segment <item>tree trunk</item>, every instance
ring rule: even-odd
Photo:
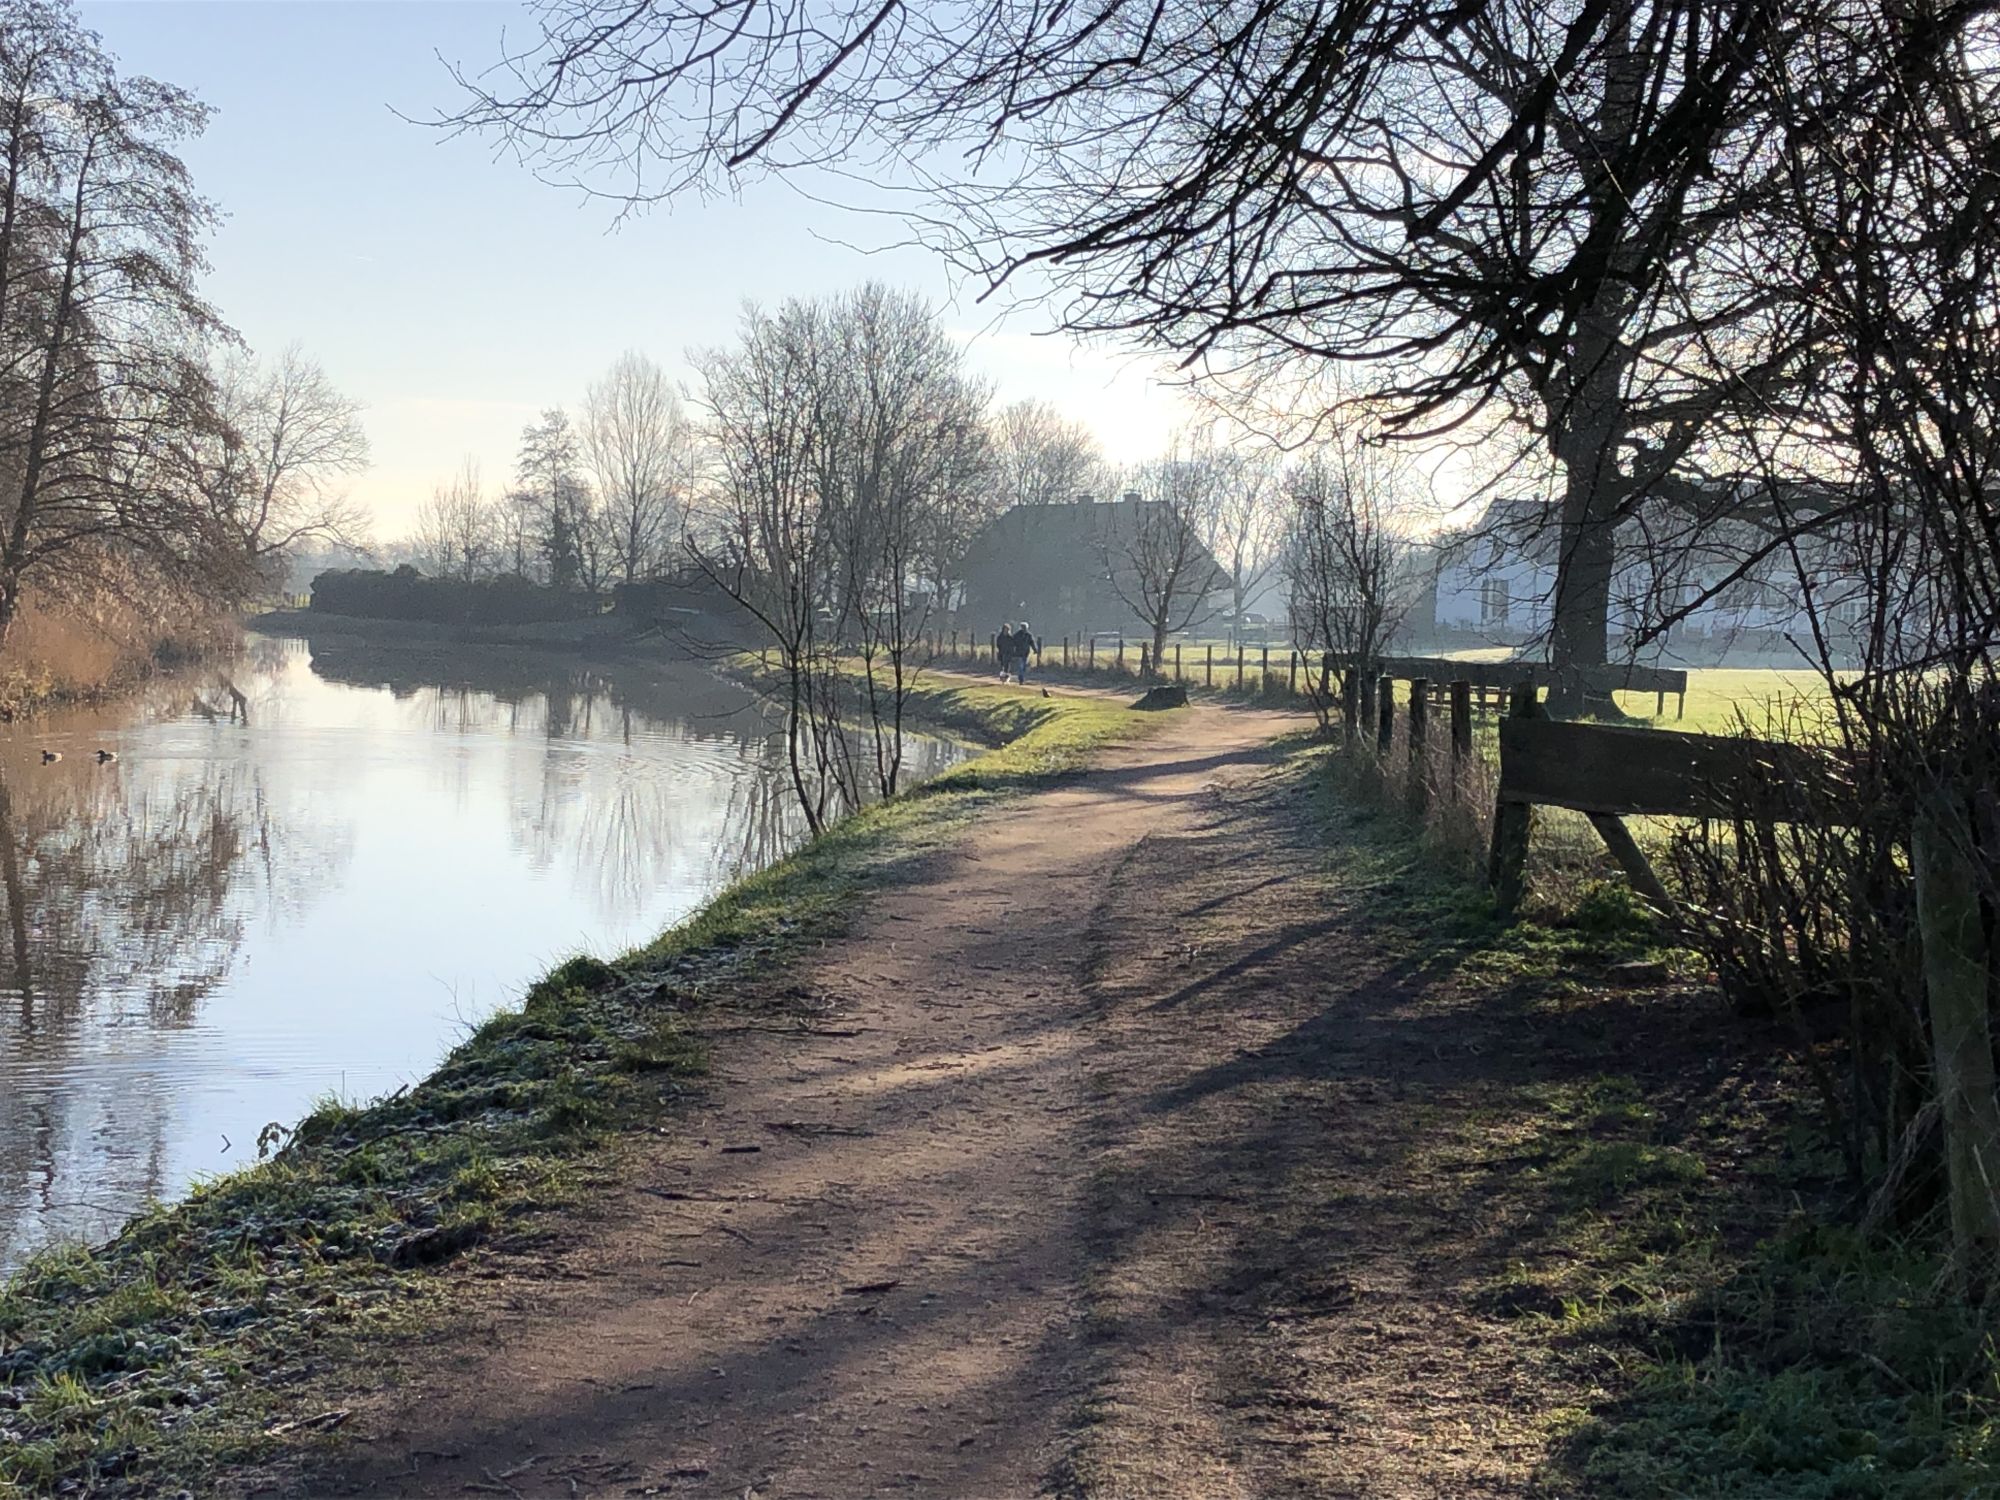
[[[1581,669],[1601,668],[1609,663],[1609,620],[1617,525],[1626,488],[1618,469],[1618,443],[1623,430],[1621,408],[1624,362],[1606,339],[1581,339],[1570,369],[1579,373],[1565,408],[1556,412],[1555,448],[1565,487],[1557,538],[1557,577],[1552,607],[1550,641],[1551,684],[1546,709],[1555,717],[1623,717],[1609,690],[1587,688],[1580,679]]]
[[[1565,522],[1559,539],[1563,552],[1559,567],[1551,630],[1551,685],[1548,709],[1556,717],[1622,716],[1610,691],[1588,689],[1581,680],[1582,670],[1608,665],[1610,589],[1615,555],[1613,523],[1585,518],[1573,523]]]
[[[1976,870],[1965,848],[1971,832],[1962,814],[1945,793],[1933,793],[1920,807],[1913,832],[1912,857],[1930,1023],[1933,1067],[1942,1115],[1955,1262],[1962,1294],[1975,1303],[1990,1297],[2000,1263],[2000,1116],[1988,1007],[1991,956],[1983,922]]]

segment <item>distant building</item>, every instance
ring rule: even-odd
[[[1137,632],[1142,624],[1114,584],[1114,568],[1129,572],[1119,540],[1141,534],[1148,525],[1158,525],[1165,510],[1163,503],[1129,494],[1115,501],[1097,502],[1086,496],[1069,503],[1017,504],[993,519],[971,540],[961,565],[965,615],[974,630],[997,628],[1001,622],[1026,619],[1044,640],[1099,631]],[[1205,571],[1213,588],[1210,596],[1216,609],[1227,608],[1226,575],[1207,548],[1197,545],[1198,553],[1189,563],[1190,577]],[[1128,578],[1125,592],[1138,597]]]
[[[1747,522],[1725,518],[1707,521],[1689,542],[1648,545],[1638,520],[1619,527],[1612,588],[1611,634],[1614,644],[1673,613],[1678,616],[1665,642],[1683,653],[1716,654],[1732,645],[1778,645],[1807,626],[1793,554],[1783,548],[1734,577],[1765,540],[1765,532]],[[1476,522],[1437,537],[1413,559],[1420,603],[1409,619],[1406,634],[1448,642],[1519,646],[1545,639],[1549,632],[1559,556],[1559,534],[1547,501],[1517,499],[1494,501]],[[1813,577],[1818,607],[1835,624],[1859,625],[1865,590],[1828,550],[1807,537],[1800,545],[1799,558]]]

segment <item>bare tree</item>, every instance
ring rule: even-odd
[[[351,541],[363,528],[363,513],[349,501],[341,483],[367,467],[368,447],[358,404],[334,386],[322,367],[293,344],[266,370],[241,357],[230,361],[214,376],[216,420],[185,445],[185,458],[219,525],[235,537],[255,568],[307,541]]]
[[[1327,434],[1293,462],[1282,479],[1285,520],[1283,564],[1294,644],[1311,660],[1326,654],[1338,665],[1341,711],[1351,729],[1358,704],[1357,684],[1376,673],[1383,650],[1407,608],[1409,595],[1400,585],[1399,565],[1404,552],[1394,519],[1406,506],[1408,464],[1349,429]],[[1322,728],[1330,728],[1336,703],[1323,689],[1331,674],[1307,674]]]
[[[980,452],[986,392],[964,374],[962,354],[921,299],[875,284],[838,298],[746,313],[737,348],[704,356],[699,365],[718,473],[709,508],[690,540],[697,564],[759,624],[782,678],[790,777],[810,825],[817,831],[837,806],[856,804],[865,791],[890,796],[900,787],[906,711],[932,601],[919,587],[940,514],[965,493],[968,457]]]
[[[216,425],[212,386],[198,365],[203,346],[222,331],[214,312],[196,291],[201,238],[214,221],[173,147],[202,128],[207,111],[184,92],[143,78],[124,78],[65,6],[23,0],[0,16],[0,642],[30,582],[59,594],[115,585],[137,565],[164,582],[198,579],[227,594],[250,586],[239,534],[219,524],[176,462],[187,435]]]
[[[1991,942],[2000,900],[2000,394],[2000,246],[1989,229],[2000,209],[2000,24],[1989,9],[1921,6],[1858,8],[1806,41],[1811,66],[1781,80],[1787,116],[1779,147],[1783,188],[1760,225],[1764,274],[1787,289],[1820,361],[1822,377],[1793,393],[1782,424],[1746,436],[1761,473],[1745,490],[1757,520],[1732,568],[1711,579],[1704,594],[1775,575],[1800,607],[1796,638],[1822,672],[1828,713],[1811,738],[1832,748],[1830,788],[1782,777],[1729,823],[1683,830],[1673,849],[1694,937],[1740,1004],[1774,1009],[1792,1023],[1870,1222],[1913,1224],[1944,1200],[1961,1291],[1977,1303],[2000,1286],[2000,1102],[1994,1085],[1995,965]]]
[[[833,302],[821,381],[821,488],[843,573],[836,619],[857,645],[872,741],[876,791],[891,796],[899,786],[907,702],[933,600],[915,593],[924,560],[975,483],[987,392],[964,374],[962,348],[947,337],[931,309],[919,298],[873,282]]]
[[[1220,472],[1215,497],[1208,511],[1206,540],[1211,552],[1228,575],[1229,613],[1232,640],[1240,639],[1245,614],[1252,599],[1277,568],[1281,560],[1284,525],[1279,454],[1272,446],[1260,444],[1223,448],[1214,457]]]
[[[420,565],[433,575],[470,582],[493,572],[500,559],[501,539],[496,535],[494,509],[483,497],[479,465],[469,454],[450,483],[439,485],[420,509],[411,539]]]
[[[1021,399],[1001,408],[992,422],[992,491],[996,507],[1073,502],[1096,486],[1103,460],[1097,439],[1085,424],[1063,417],[1052,404],[1034,399]]]
[[[839,642],[827,608],[838,566],[819,493],[820,351],[828,337],[822,310],[790,302],[773,314],[747,308],[735,348],[704,353],[697,361],[717,472],[702,525],[690,531],[687,544],[696,565],[757,623],[782,679],[787,774],[811,832],[821,833],[842,800],[856,797],[843,727]]]
[[[581,472],[581,445],[567,413],[560,407],[547,409],[538,421],[524,427],[517,460],[514,500],[521,513],[516,541],[516,553],[531,552],[545,581],[559,590],[594,586],[595,580],[588,576],[595,556],[587,549],[592,521],[591,498]]]
[[[1753,415],[1813,362],[1762,265],[1751,210],[1772,191],[1781,81],[1809,71],[1808,41],[1839,23],[1839,5],[1663,0],[1647,5],[1417,2],[1303,9],[1288,0],[1250,0],[1222,11],[1194,0],[1115,0],[1075,10],[1016,0],[971,6],[782,7],[746,26],[737,9],[670,0],[635,11],[612,0],[543,0],[540,37],[464,84],[468,102],[447,124],[499,133],[551,174],[639,202],[764,168],[879,160],[923,176],[919,231],[994,284],[1033,267],[1071,329],[1142,337],[1205,369],[1310,363],[1368,367],[1388,429],[1414,438],[1507,411],[1530,425],[1558,492],[1549,520],[1558,537],[1551,650],[1559,670],[1608,660],[1615,530],[1633,508],[1707,475],[1716,424]],[[1947,49],[1978,8],[1956,6],[1933,17],[1918,51]],[[1613,708],[1564,671],[1555,696],[1572,707]]]
[[[1106,508],[1100,532],[1100,551],[1110,588],[1151,634],[1150,660],[1156,670],[1163,657],[1168,636],[1212,618],[1217,594],[1227,591],[1228,579],[1205,544],[1223,477],[1221,457],[1211,444],[1183,434],[1164,458],[1140,469],[1137,487]]]
[[[586,393],[581,434],[583,455],[596,480],[600,522],[606,533],[620,580],[628,584],[658,572],[674,554],[683,521],[693,462],[693,431],[662,368],[639,353],[627,352]]]

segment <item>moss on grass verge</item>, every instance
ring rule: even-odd
[[[540,1215],[580,1193],[615,1158],[625,1133],[653,1125],[705,1062],[690,1016],[707,998],[785,958],[800,942],[834,933],[868,888],[911,876],[917,859],[984,803],[1045,784],[1109,741],[1145,732],[1146,718],[1099,702],[1042,698],[1031,691],[972,688],[938,691],[931,708],[1006,744],[895,799],[845,820],[783,862],[739,882],[677,928],[613,963],[573,958],[530,989],[520,1008],[491,1016],[420,1085],[362,1108],[328,1100],[285,1135],[268,1161],[200,1186],[180,1203],[143,1213],[106,1246],[50,1251],[0,1286],[0,1500],[54,1493],[148,1493],[203,1481],[219,1464],[253,1455],[275,1435],[337,1426],[341,1410],[299,1411],[299,1402],[340,1388],[339,1365],[366,1358],[369,1338],[418,1330],[442,1317],[453,1289],[448,1264],[475,1244],[503,1245],[535,1235]]]
[[[1533,1054],[1511,1059],[1505,1102],[1431,1143],[1461,1179],[1488,1183],[1490,1216],[1521,1228],[1519,1259],[1495,1269],[1478,1302],[1590,1393],[1553,1416],[1531,1493],[1583,1497],[1737,1497],[1741,1500],[1973,1500],[2000,1496],[2000,1362],[1994,1321],[1949,1295],[1934,1234],[1895,1240],[1860,1236],[1839,1162],[1819,1126],[1813,1092],[1774,1027],[1732,1016],[1692,956],[1670,944],[1621,883],[1587,883],[1544,898],[1519,923],[1499,924],[1478,885],[1443,868],[1415,822],[1397,809],[1356,800],[1333,751],[1301,748],[1297,762],[1312,775],[1337,888],[1379,924],[1384,939],[1465,991],[1468,1038],[1493,1055],[1534,1028]]]

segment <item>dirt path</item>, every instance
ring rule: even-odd
[[[431,1496],[971,1497],[1410,1497],[1522,1494],[1533,1447],[1516,1430],[1555,1388],[1475,1306],[1476,1284],[1534,1243],[1481,1199],[1486,1178],[1429,1150],[1505,1086],[1492,1040],[1432,993],[1436,977],[1397,962],[1320,880],[1325,857],[1264,747],[1288,720],[1204,707],[1173,716],[1156,738],[1110,753],[1091,774],[988,815],[917,884],[884,892],[852,932],[797,968],[792,997],[824,1016],[803,1033],[757,1009],[716,1018],[717,1087],[637,1165],[632,1180],[540,1266],[509,1271],[480,1321],[410,1355],[335,1462],[291,1483],[295,1492]]]
[[[1140,746],[1112,752],[1093,774],[990,815],[923,884],[885,892],[850,936],[827,947],[800,977],[833,1018],[806,1037],[720,1023],[716,1089],[565,1259],[561,1285],[518,1287],[514,1308],[410,1368],[354,1468],[312,1481],[368,1493],[458,1496],[480,1483],[525,1494],[1031,1495],[1062,1460],[1062,1430],[1083,1394],[1082,1294],[1091,1167],[1091,974],[1099,909],[1112,876],[1145,836],[1201,818],[1217,779],[1242,773],[1286,720],[1205,708],[1179,716]]]

